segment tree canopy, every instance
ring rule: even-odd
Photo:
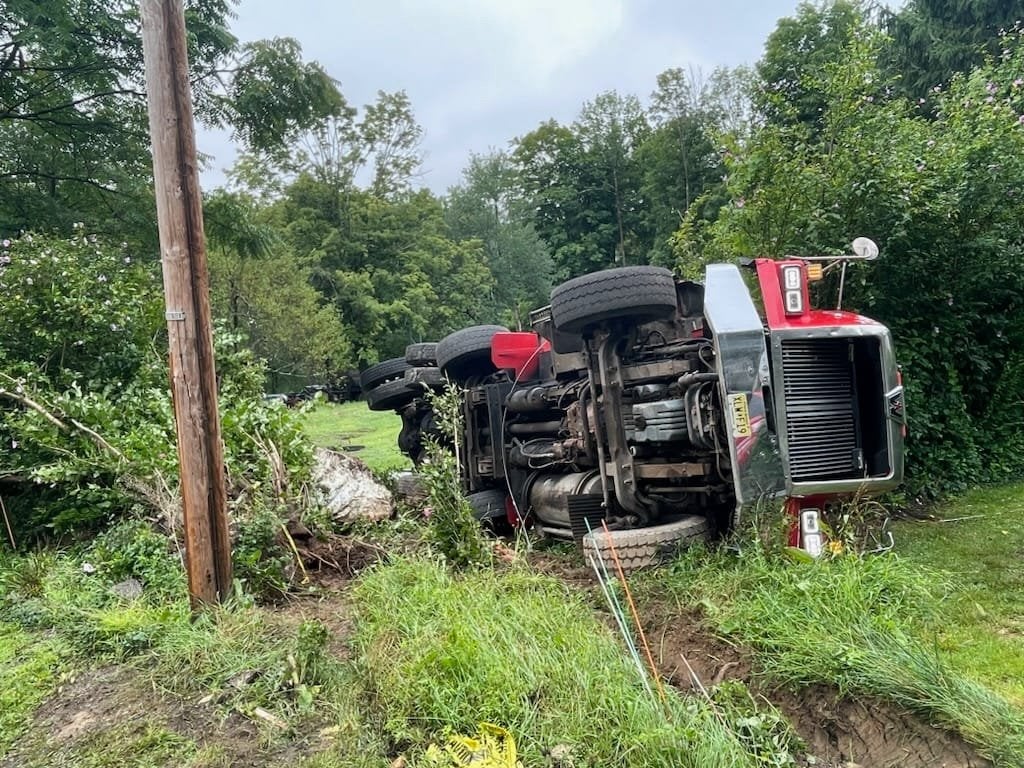
[[[91,228],[151,246],[155,238],[148,131],[138,4],[132,0],[59,0],[47,3],[13,0],[0,6],[0,235],[11,235],[23,230],[68,229],[72,223],[89,220]],[[283,39],[242,44],[230,33],[231,4],[225,0],[191,0],[185,3],[192,85],[198,118],[212,125],[229,125],[246,145],[262,148],[280,147],[299,131],[340,108],[340,96],[334,83],[318,65],[302,62],[298,42]]]

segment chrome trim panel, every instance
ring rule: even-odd
[[[785,489],[786,481],[776,436],[769,430],[763,395],[770,383],[767,351],[763,324],[738,267],[730,264],[707,265],[705,289],[705,317],[713,333],[720,390],[738,507],[777,496]],[[742,424],[745,409],[747,424]]]

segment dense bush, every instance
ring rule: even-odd
[[[0,478],[19,481],[5,498],[18,535],[65,532],[93,526],[136,507],[148,512],[174,516],[177,467],[173,414],[168,383],[162,292],[154,264],[138,264],[117,248],[85,235],[80,228],[72,239],[27,236],[4,243],[0,282],[5,298],[0,329]],[[310,457],[292,414],[262,402],[263,367],[230,334],[216,334],[220,402],[227,473],[235,495],[283,497],[308,466]]]
[[[677,252],[686,270],[704,261],[761,255],[843,253],[854,236],[866,235],[878,240],[882,256],[876,263],[856,267],[847,282],[846,305],[884,322],[892,328],[906,380],[910,423],[909,463],[910,487],[914,492],[951,490],[981,481],[1003,479],[1024,471],[1024,455],[1018,405],[1024,394],[1024,203],[1024,41],[1019,34],[1005,40],[1001,58],[932,92],[937,115],[922,115],[923,106],[892,97],[875,62],[881,41],[866,28],[853,32],[841,58],[814,75],[827,107],[813,126],[804,123],[764,125],[751,142],[730,152],[728,186],[733,202],[712,225],[691,219],[677,235]],[[822,286],[834,297],[835,284]]]

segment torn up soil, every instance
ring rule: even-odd
[[[218,764],[252,768],[291,764],[302,755],[317,750],[318,731],[313,731],[313,737],[275,746],[266,745],[255,722],[237,713],[223,714],[212,703],[192,700],[156,691],[146,684],[137,670],[128,666],[116,665],[85,672],[64,686],[37,711],[31,728],[0,763],[0,768],[19,768],[31,766],[76,766],[82,749],[96,749],[109,742],[111,748],[157,729],[188,739],[200,749],[215,748]]]
[[[783,713],[806,745],[807,754],[814,757],[816,767],[861,765],[865,768],[988,768],[993,765],[956,734],[930,726],[917,717],[887,702],[875,699],[841,697],[835,689],[821,685],[796,692],[775,686],[757,673],[751,652],[727,643],[706,628],[699,613],[660,606],[648,606],[645,630],[656,664],[664,677],[675,686],[688,692],[700,688],[695,679],[708,688],[725,680],[742,680],[752,693],[769,701]]]
[[[699,611],[682,609],[652,600],[644,605],[642,616],[645,632],[655,663],[664,679],[682,691],[698,693],[701,685],[708,689],[728,680],[742,681],[753,695],[766,699],[784,714],[806,746],[806,764],[827,768],[990,768],[992,763],[978,754],[977,750],[956,734],[929,725],[916,716],[880,699],[842,697],[835,689],[821,685],[795,692],[778,686],[758,673],[752,652],[727,642],[708,628]],[[592,572],[575,559],[558,554],[535,552],[528,557],[532,567],[591,595],[604,621],[614,629],[614,622],[599,593]]]
[[[315,586],[323,590],[338,589],[367,568],[387,558],[387,553],[382,548],[367,541],[339,535],[317,536],[301,523],[289,521],[287,528],[288,538],[279,533],[279,544],[284,548],[293,548],[301,563],[301,569],[291,564],[289,575],[292,583],[302,586]]]

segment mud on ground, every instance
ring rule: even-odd
[[[151,689],[137,670],[125,665],[115,665],[84,672],[64,686],[40,707],[29,730],[0,763],[0,768],[24,768],[39,766],[72,768],[79,764],[81,750],[101,751],[108,742],[111,749],[127,741],[145,738],[146,734],[158,730],[195,742],[199,749],[210,748],[216,760],[210,764],[251,768],[293,764],[300,756],[317,750],[318,732],[314,730],[310,739],[302,738],[286,744],[268,746],[262,742],[259,725],[238,713],[223,714],[213,703],[170,695]]]
[[[642,618],[654,661],[664,679],[682,691],[699,693],[700,684],[708,689],[726,680],[741,680],[755,697],[762,697],[783,713],[806,746],[803,764],[826,768],[988,768],[993,764],[978,754],[976,749],[956,734],[927,724],[919,717],[880,699],[842,697],[835,689],[823,684],[795,692],[774,684],[758,671],[751,652],[724,641],[709,628],[699,612],[651,600],[645,604]],[[573,587],[590,592],[602,612],[605,608],[591,570],[569,556],[535,551],[528,560],[539,571],[557,577]],[[604,614],[609,627],[615,627],[610,615]]]

